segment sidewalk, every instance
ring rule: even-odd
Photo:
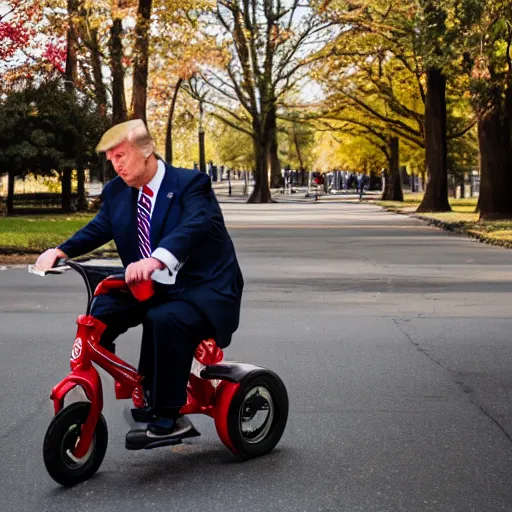
[[[285,189],[283,193],[281,188],[271,188],[270,191],[273,200],[280,203],[298,202],[305,203],[320,201],[359,202],[359,194],[354,190],[344,191],[324,192],[316,189],[316,187],[311,187],[309,194],[306,186]],[[246,203],[249,196],[252,191],[252,185],[248,187],[249,195],[243,195],[244,181],[232,181],[232,196],[229,195],[229,185],[227,181],[219,182],[213,182],[212,186],[220,203],[231,202],[242,203]],[[382,191],[369,191],[364,194],[362,201],[379,199]]]

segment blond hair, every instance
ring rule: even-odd
[[[105,152],[113,148],[124,141],[128,141],[140,148],[147,159],[154,151],[154,143],[152,138],[148,131],[146,126],[141,119],[135,119],[115,125],[104,133],[96,148],[96,152]]]

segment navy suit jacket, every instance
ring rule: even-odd
[[[169,250],[182,265],[179,271],[174,285],[157,285],[160,292],[168,295],[169,300],[183,300],[197,307],[208,319],[214,330],[213,334],[219,347],[223,348],[230,344],[232,333],[238,328],[243,280],[231,239],[226,229],[220,207],[212,189],[209,177],[199,171],[176,168],[166,164],[166,171],[158,193],[151,220],[150,238],[152,251],[159,247]],[[117,177],[105,186],[102,195],[102,206],[95,218],[59,247],[70,258],[85,254],[114,239],[124,267],[140,259],[137,234],[137,208],[138,190],[125,184],[121,178]]]

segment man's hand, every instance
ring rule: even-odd
[[[144,281],[150,280],[152,273],[156,270],[165,268],[165,264],[155,258],[149,257],[151,258],[146,258],[134,263],[129,264],[126,269],[125,276],[125,280],[128,285],[138,283]]]
[[[59,258],[67,258],[67,256],[64,252],[57,248],[49,249],[42,253],[38,258],[33,269],[41,271],[47,271],[51,269]]]

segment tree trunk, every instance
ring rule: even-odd
[[[200,172],[205,173],[206,173],[206,169],[205,148],[205,133],[203,129],[202,129],[198,132],[199,148],[199,168]],[[213,180],[213,174],[211,177]]]
[[[139,0],[135,33],[136,33],[135,48],[135,57],[133,81],[132,108],[132,113],[131,117],[135,119],[141,119],[146,123],[146,110],[147,90],[148,68],[149,32],[152,4],[152,0]]]
[[[269,112],[266,119],[266,134],[268,142],[268,162],[270,169],[270,177],[271,187],[275,188],[278,187],[281,177],[281,167],[278,155],[277,126],[277,121],[276,108],[275,103],[269,108]]]
[[[277,141],[270,140],[270,146],[268,152],[268,165],[270,168],[270,173],[271,187],[278,187],[281,177],[281,170],[280,161],[278,155],[278,150]]]
[[[176,103],[179,90],[184,79],[179,78],[174,89],[174,91],[169,110],[168,120],[167,124],[165,152],[165,159],[168,164],[172,165],[173,158],[172,135],[172,126]]]
[[[121,38],[122,30],[122,19],[116,18],[113,22],[110,32],[110,41],[109,41],[111,60],[112,84],[112,121],[114,125],[123,122],[127,120],[127,112],[124,85],[124,69],[122,61],[123,57],[123,50]]]
[[[425,150],[427,167],[429,178],[423,200],[416,212],[451,211],[448,199],[447,153],[446,116],[446,78],[439,69],[427,69],[427,89],[425,111]]]
[[[77,77],[77,45],[78,35],[75,20],[78,15],[78,4],[77,0],[67,0],[68,22],[69,24],[67,32],[67,51],[66,58],[65,81],[65,87],[68,92],[72,92],[74,89]]]
[[[499,103],[481,117],[478,126],[478,132],[480,155],[480,194],[478,204],[481,219],[512,218],[512,201],[510,197],[512,189],[512,157],[511,126],[512,120],[508,118],[506,109]]]
[[[68,168],[63,171],[61,179],[62,189],[62,198],[61,205],[63,212],[67,213],[71,212],[71,175],[72,171]]]
[[[105,85],[103,81],[102,64],[98,39],[98,29],[91,29],[91,39],[89,43],[89,47],[91,52],[91,64],[93,73],[95,94],[98,107],[98,112],[104,117],[107,113],[107,94]]]
[[[255,182],[254,188],[248,200],[248,203],[266,203],[271,202],[271,198],[269,186],[267,166],[268,158],[268,148],[267,146],[268,142],[261,135],[259,139],[254,138],[255,168],[254,176]]]
[[[13,215],[14,213],[14,199],[13,201],[14,191],[15,177],[14,173],[10,172],[8,172],[8,183],[7,208],[7,215]]]
[[[68,20],[69,25],[67,33],[67,47],[65,77],[65,88],[69,94],[73,94],[75,87],[77,76],[77,41],[78,37],[75,20],[78,15],[78,4],[77,0],[67,0]],[[71,212],[71,168],[62,174],[62,209],[66,212]]]
[[[87,201],[85,187],[85,169],[81,168],[77,170],[77,195],[78,193],[77,210],[80,211],[87,211]]]
[[[300,147],[296,131],[295,133],[294,131],[294,143],[297,154],[297,155],[299,162],[300,170],[304,175],[304,168],[305,170],[304,162],[302,157],[302,153]]]
[[[385,181],[385,186],[382,197],[382,200],[395,201],[403,202],[403,193],[401,184],[399,162],[399,139],[393,136],[390,140],[390,148],[389,171]]]

